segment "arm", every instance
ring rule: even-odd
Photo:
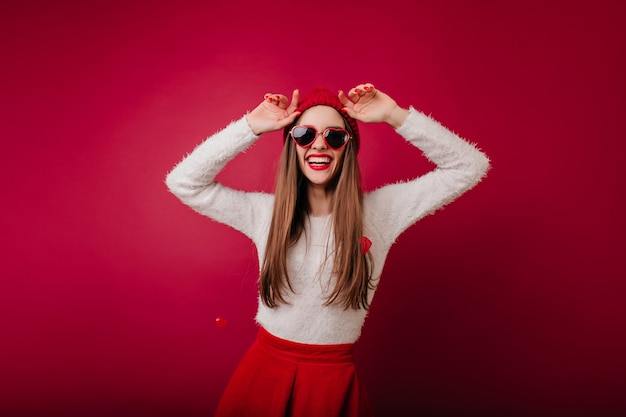
[[[217,221],[233,227],[255,240],[254,231],[259,229],[260,217],[269,210],[260,210],[259,204],[271,207],[273,197],[262,193],[249,193],[228,188],[215,181],[217,174],[240,152],[244,151],[256,141],[261,133],[282,128],[297,116],[286,104],[286,97],[279,95],[266,95],[265,100],[250,113],[229,125],[200,144],[167,175],[166,183],[171,192],[192,209]]]
[[[361,117],[362,121],[386,122],[396,129],[396,132],[422,151],[424,155],[437,166],[434,170],[412,181],[387,185],[367,195],[365,202],[366,217],[371,218],[376,225],[382,225],[380,233],[384,235],[386,241],[389,245],[408,227],[420,219],[454,200],[477,184],[485,175],[489,168],[489,160],[484,153],[431,118],[412,108],[408,110],[400,109],[392,99],[369,84],[364,84],[350,91],[350,100],[344,97],[344,102],[355,117]]]
[[[229,124],[226,128],[214,134],[199,145],[179,163],[173,169],[166,177],[166,184],[170,191],[184,203],[195,211],[234,228],[253,238],[251,226],[255,220],[254,216],[260,214],[253,209],[255,201],[264,199],[260,193],[248,193],[227,187],[217,182],[214,177],[239,153],[251,146],[258,138],[249,127],[244,117]]]

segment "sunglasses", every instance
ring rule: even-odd
[[[350,134],[346,129],[330,127],[320,132],[312,126],[307,126],[297,125],[291,129],[290,134],[296,144],[304,148],[310,147],[320,133],[329,147],[333,149],[338,150],[345,146],[350,138]]]

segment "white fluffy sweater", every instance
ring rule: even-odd
[[[373,280],[377,285],[389,249],[402,232],[421,218],[450,202],[479,182],[489,169],[489,160],[482,152],[432,119],[411,107],[405,123],[395,131],[422,151],[425,156],[437,166],[433,171],[410,181],[387,185],[364,195],[364,223],[365,235],[372,243],[370,250],[373,257]],[[327,247],[333,247],[331,215],[309,218],[299,242],[288,252],[288,269],[295,293],[284,294],[289,302],[270,309],[259,300],[256,321],[269,332],[281,338],[301,343],[322,344],[353,343],[358,339],[366,316],[366,309],[345,309],[340,305],[323,306],[327,296],[334,286],[331,274],[333,257],[328,257]],[[215,181],[215,177],[228,162],[258,139],[243,116],[203,142],[168,174],[166,181],[168,187],[181,201],[199,213],[232,227],[248,236],[256,246],[260,265],[264,255],[274,199],[273,194],[235,190]],[[371,301],[375,291],[371,290],[369,296]]]

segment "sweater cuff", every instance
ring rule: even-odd
[[[396,129],[396,132],[409,141],[413,143],[417,146],[419,142],[419,147],[428,146],[427,144],[440,144],[458,138],[458,136],[435,120],[422,112],[410,107],[408,116],[402,126]]]
[[[409,110],[409,114],[402,125],[395,129],[397,133],[405,138],[411,137],[415,129],[415,126],[418,126],[421,122],[423,123],[424,118],[429,118],[424,114],[417,110],[411,105],[408,110]]]
[[[250,112],[248,111],[243,115],[242,119],[246,120],[245,121],[245,123],[248,128],[250,133],[255,139],[260,137],[262,135],[258,134],[260,135],[255,134],[248,121],[248,116]]]

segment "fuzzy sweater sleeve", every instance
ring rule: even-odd
[[[367,216],[373,220],[373,225],[389,247],[404,230],[422,218],[454,200],[477,184],[486,174],[490,166],[489,158],[474,145],[459,137],[436,121],[411,107],[406,121],[395,131],[423,152],[424,156],[437,166],[434,170],[413,180],[384,186],[366,195],[364,207]]]
[[[194,210],[219,222],[230,226],[250,237],[256,244],[264,238],[260,226],[267,222],[267,213],[271,210],[272,196],[266,193],[246,192],[227,187],[214,180],[218,173],[239,153],[245,150],[255,142],[258,136],[253,133],[244,116],[207,139],[198,146],[169,172],[166,178],[166,184],[170,191],[184,203]]]

